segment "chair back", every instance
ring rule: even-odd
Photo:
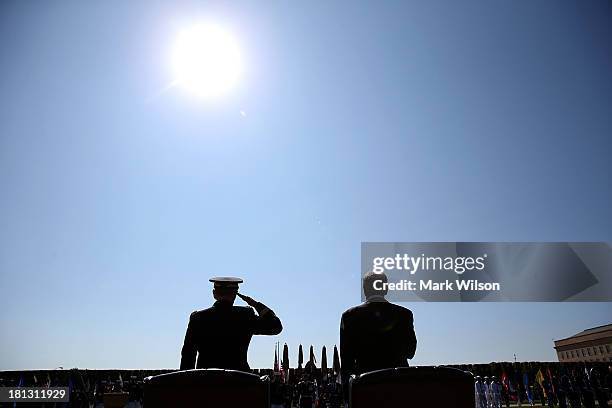
[[[159,375],[145,378],[143,406],[147,408],[178,407],[199,407],[204,408],[209,407],[213,408],[225,407],[230,408],[237,407],[269,408],[269,381],[267,377],[260,377],[254,374],[234,370],[214,369],[194,369]]]
[[[349,408],[392,408],[413,407],[417,408],[429,406],[451,408],[471,408],[475,407],[474,386],[473,374],[453,368],[445,367],[402,367],[374,371],[351,377],[349,384]]]

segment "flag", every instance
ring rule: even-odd
[[[316,361],[314,354],[314,349],[312,345],[311,344],[309,351],[309,359],[306,363],[304,367],[307,373],[314,374],[316,367],[315,363]]]
[[[547,397],[546,392],[546,390],[543,383],[544,383],[544,377],[542,373],[541,369],[538,369],[535,380],[540,386],[542,390],[544,398],[546,398]]]
[[[556,392],[554,385],[556,383],[554,383],[552,374],[550,370],[550,367],[547,367],[547,374],[550,386],[550,392],[553,394],[557,393]]]
[[[278,353],[278,349],[279,345],[277,342],[275,346],[274,361],[273,370],[275,373],[279,372],[279,366]]]
[[[71,376],[69,376],[68,381],[68,390],[69,400],[71,396],[72,398],[72,393],[74,388],[74,384]],[[64,406],[68,406],[68,402],[67,404],[66,402]]]
[[[283,372],[283,378],[286,384],[289,380],[289,353],[287,344],[285,342],[283,349],[283,355],[281,364]]]
[[[322,375],[325,380],[327,377],[327,363],[326,348],[324,345],[322,348],[321,368]]]
[[[303,359],[303,351],[301,343],[299,346],[298,359],[298,369],[302,369]]]
[[[533,403],[533,399],[531,391],[529,385],[529,381],[527,372],[524,372],[523,377],[523,382],[527,396],[529,403],[531,404]]]
[[[337,383],[341,383],[341,373],[340,375],[341,368],[339,354],[336,345],[334,345],[333,362],[333,371],[336,376],[336,381]]]
[[[20,377],[19,381],[17,385],[17,387],[23,387],[24,385],[24,380],[23,373]],[[16,408],[17,401],[13,403],[13,408]]]
[[[310,353],[309,360],[313,365],[317,362],[316,361],[314,353],[314,349],[312,345],[310,347]]]
[[[514,384],[515,384],[514,380],[510,380],[509,378],[508,384],[509,388],[509,392],[512,394],[516,392],[516,388]]]
[[[283,355],[281,365],[284,370],[287,371],[289,370],[289,353],[287,344],[285,342],[283,349]]]

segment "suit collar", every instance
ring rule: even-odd
[[[389,302],[384,298],[386,297],[382,296],[375,295],[368,298],[367,298],[365,303],[386,302]]]

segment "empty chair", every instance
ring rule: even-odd
[[[143,403],[145,408],[168,407],[238,407],[269,408],[269,381],[267,377],[260,377],[254,374],[233,370],[211,369],[194,369],[164,374],[146,378],[144,384],[144,398]]]
[[[474,392],[474,380],[472,374],[457,369],[445,367],[401,367],[374,371],[351,377],[349,384],[349,408],[386,408],[419,407],[471,408],[475,407]]]

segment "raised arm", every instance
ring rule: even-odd
[[[253,334],[266,335],[274,335],[279,334],[282,330],[282,323],[272,310],[262,303],[258,302],[247,296],[239,293],[238,296],[257,311],[257,315],[254,315]]]

